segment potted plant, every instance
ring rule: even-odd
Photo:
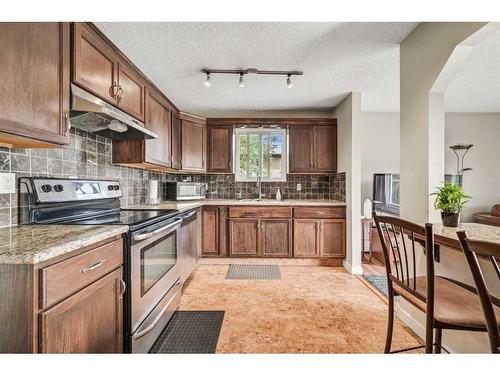
[[[449,183],[445,183],[444,187],[438,187],[437,192],[430,194],[437,196],[434,205],[435,209],[440,210],[443,226],[452,227],[458,227],[460,220],[460,212],[461,210],[471,197],[466,194],[465,193],[460,185]]]

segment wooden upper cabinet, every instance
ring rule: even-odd
[[[73,23],[73,63],[72,78],[73,82],[105,100],[117,105],[118,91],[118,78],[119,60],[115,51],[93,30],[87,25],[83,23]]]
[[[290,173],[296,173],[311,172],[313,169],[313,152],[314,130],[313,126],[294,126],[289,128],[289,169]]]
[[[24,22],[22,23],[0,23],[0,45],[2,50],[0,54],[0,142],[15,147],[46,147],[51,144],[61,145],[68,144],[70,65],[70,28],[69,23],[42,23]]]
[[[207,126],[208,148],[208,167],[207,172],[218,173],[232,173],[233,145],[233,126]]]
[[[138,119],[144,121],[145,106],[144,106],[146,86],[145,80],[131,67],[127,63],[120,61],[118,72],[118,81],[117,100],[119,108],[120,108]]]
[[[335,172],[337,168],[337,136],[336,125],[329,125],[319,126],[310,125],[306,126],[291,126],[289,130],[289,169],[290,173],[326,173]]]
[[[40,353],[119,353],[123,351],[123,304],[122,269],[121,267],[45,311],[39,313],[40,333]]]
[[[145,113],[145,101],[146,81],[139,72],[127,63],[112,46],[87,24],[83,23],[75,23],[73,35],[73,71],[72,78],[73,82],[123,110],[140,121],[144,121]]]
[[[320,238],[320,257],[334,257],[343,258],[345,255],[345,244],[346,240],[345,225],[345,219],[321,219]]]
[[[335,172],[337,168],[337,132],[336,126],[316,126],[314,130],[315,131],[314,148],[314,172]]]
[[[145,162],[167,167],[171,167],[172,163],[172,157],[171,153],[172,147],[172,112],[168,104],[157,92],[152,89],[147,89],[146,94],[146,101],[145,126],[159,136],[157,139],[153,139],[145,140]]]
[[[290,257],[292,253],[291,249],[292,239],[291,233],[292,235],[291,219],[265,219],[260,221],[261,253],[263,257]]]
[[[177,111],[173,111],[171,118],[171,167],[177,170],[181,169],[181,122],[180,115]]]
[[[205,120],[191,115],[181,114],[181,168],[183,171],[202,172],[206,172],[206,165],[205,161],[206,153],[206,127]]]

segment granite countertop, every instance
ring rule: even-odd
[[[259,201],[252,199],[244,199],[240,200],[234,199],[204,199],[206,200],[192,201],[163,201],[156,205],[137,205],[126,207],[137,209],[143,208],[148,209],[178,209],[179,211],[183,211],[208,205],[237,206],[336,206],[345,207],[347,203],[334,200],[285,200],[277,201],[279,200],[266,199]]]
[[[124,225],[19,225],[0,229],[0,264],[34,264],[42,262],[58,256],[63,255],[106,239],[118,236],[128,231],[128,226]]]
[[[476,240],[493,242],[500,244],[500,227],[476,223],[461,223],[458,228],[445,227],[441,224],[433,224],[433,232],[436,238],[436,242],[460,250],[461,248],[456,232],[462,230],[466,231],[469,238]]]

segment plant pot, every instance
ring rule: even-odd
[[[442,224],[447,227],[457,227],[459,226],[460,218],[460,213],[441,212]]]

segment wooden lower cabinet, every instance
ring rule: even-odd
[[[224,206],[203,206],[202,240],[202,255],[207,257],[222,256],[227,256],[227,230],[228,224],[227,220],[228,214],[228,208]]]
[[[256,206],[233,206],[229,207],[219,206],[204,206],[203,211],[203,256],[232,257],[275,257],[284,258],[288,257],[303,258],[344,258],[346,242],[345,235],[345,207],[299,207],[293,208],[285,206],[270,207]]]
[[[343,258],[345,255],[345,219],[294,219],[294,257],[298,257],[309,258],[313,257],[330,258]]]
[[[345,255],[345,219],[321,219],[320,238],[320,257],[332,257],[343,258]]]
[[[312,219],[294,219],[294,257],[301,258],[319,257],[319,246],[320,240],[319,233],[320,220]]]
[[[39,340],[41,353],[119,353],[123,351],[123,332],[122,267],[112,272],[47,310],[40,313],[39,318],[40,335]]]
[[[230,256],[252,256],[273,257],[291,257],[291,219],[267,219],[245,218],[231,218],[229,221],[229,244]]]
[[[260,231],[259,220],[251,218],[247,219],[241,218],[229,220],[229,247],[231,256],[260,256],[260,248],[259,244],[260,238]]]
[[[261,252],[262,256],[267,257],[290,257],[292,254],[291,247],[292,239],[292,227],[290,219],[265,219],[260,220]]]

